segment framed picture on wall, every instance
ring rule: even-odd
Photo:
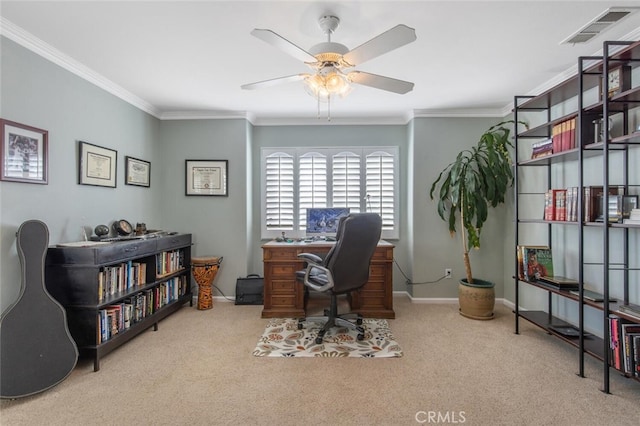
[[[1,140],[0,159],[2,166],[0,180],[29,183],[48,184],[48,131],[7,120],[0,119]]]
[[[186,160],[186,195],[209,196],[228,196],[228,160]]]
[[[146,187],[150,187],[150,162],[127,156],[125,156],[125,184],[130,185]]]
[[[95,145],[85,142],[79,140],[79,184],[116,188],[116,179],[117,151]]]

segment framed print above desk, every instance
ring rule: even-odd
[[[228,160],[186,160],[186,195],[207,196],[228,196]]]

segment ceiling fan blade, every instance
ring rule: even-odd
[[[255,29],[250,32],[254,36],[278,48],[292,56],[304,62],[317,62],[316,58],[308,52],[289,41],[271,30],[265,29]]]
[[[250,90],[269,87],[285,83],[293,82],[302,80],[310,75],[303,73],[294,75],[282,77],[266,80],[248,84],[242,85],[241,88],[246,90]]]
[[[414,83],[364,72],[356,71],[348,73],[349,80],[355,83],[375,88],[400,94],[405,94],[412,90],[414,86]]]
[[[359,65],[366,61],[405,45],[414,41],[417,39],[414,29],[402,24],[400,24],[364,43],[345,54],[343,58],[346,62],[353,66]]]

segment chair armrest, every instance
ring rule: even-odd
[[[310,263],[312,263],[316,265],[320,265],[323,263],[323,259],[319,256],[315,254],[311,253],[301,253],[296,256]]]
[[[323,266],[318,265],[314,265],[308,264],[304,278],[304,284],[309,287],[315,290],[320,292],[324,292],[334,287],[334,283],[333,278],[331,273],[328,269]]]

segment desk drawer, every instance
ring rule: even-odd
[[[387,271],[386,265],[382,264],[371,264],[370,267],[369,280],[382,279],[386,276],[386,269]]]
[[[270,277],[274,278],[281,277],[285,277],[291,279],[291,277],[295,277],[295,274],[297,270],[302,268],[302,265],[294,264],[270,264],[267,266]]]
[[[271,284],[272,294],[282,293],[291,294],[295,294],[296,286],[304,284],[298,283],[294,280],[280,280],[272,279]]]
[[[372,261],[392,261],[393,259],[393,249],[391,248],[377,248],[372,258]]]
[[[271,308],[295,308],[296,304],[295,303],[296,299],[294,295],[271,295]]]
[[[298,251],[294,248],[288,248],[284,247],[282,248],[271,248],[267,250],[264,250],[263,256],[264,260],[272,260],[276,261],[285,260],[296,260]]]

